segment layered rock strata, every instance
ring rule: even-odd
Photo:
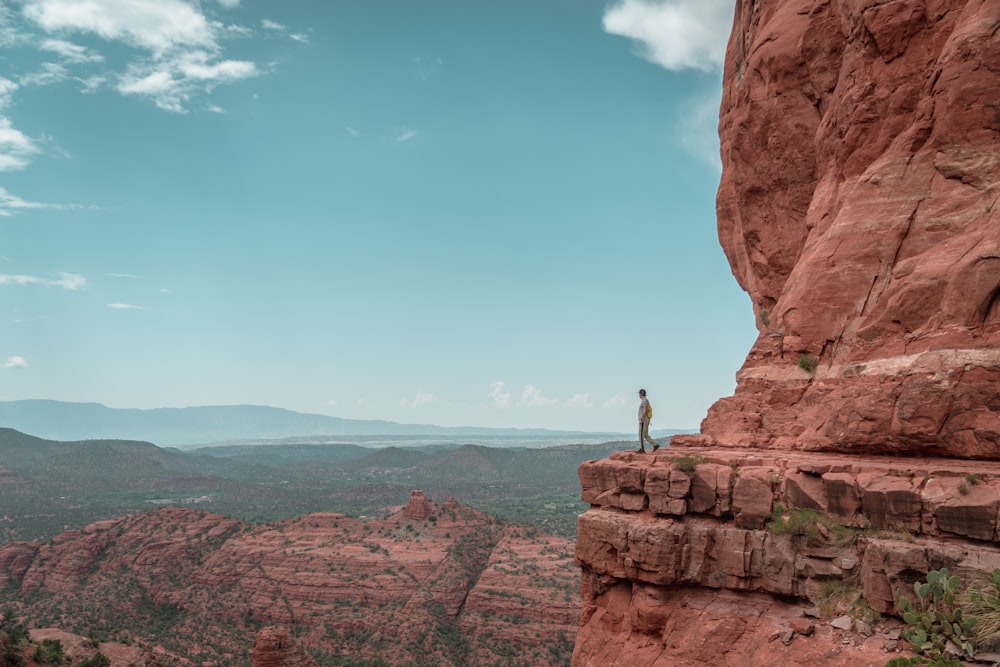
[[[719,236],[738,282],[751,295],[760,333],[739,374],[735,395],[715,403],[702,425],[702,442],[727,446],[1000,458],[1000,264],[1000,105],[1000,3],[978,0],[737,0],[734,26],[727,52],[720,123],[723,169],[717,200]]]
[[[807,664],[821,658],[829,665],[883,665],[894,651],[907,648],[868,628],[867,636],[848,632],[861,629],[852,618],[843,632],[836,632],[824,621],[808,640],[790,640],[803,633],[804,609],[827,603],[835,613],[834,590],[858,620],[870,611],[891,615],[899,613],[897,590],[908,590],[930,570],[945,567],[969,583],[1000,567],[1000,551],[994,546],[1000,520],[1000,463],[857,457],[839,455],[702,449],[655,454],[616,453],[610,459],[585,463],[579,469],[584,498],[592,507],[579,518],[576,560],[583,573],[583,613],[573,663],[577,667],[605,664],[616,651],[635,659],[630,664],[653,666],[704,664]],[[807,531],[780,531],[781,521],[799,519],[813,517]],[[765,528],[765,520],[778,522],[778,528]]]

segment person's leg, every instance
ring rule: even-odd
[[[649,426],[649,422],[644,422],[641,431],[642,435],[642,439],[651,444],[655,448],[653,449],[658,449],[659,446],[657,442],[649,436],[648,431]]]
[[[640,422],[639,427],[639,447],[638,452],[645,452],[644,443],[644,437],[645,423]]]

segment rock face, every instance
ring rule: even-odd
[[[1000,551],[995,547],[1000,516],[1000,463],[837,455],[722,449],[677,450],[654,455],[623,452],[580,466],[583,499],[592,505],[579,519],[575,560],[582,570],[583,611],[573,659],[574,667],[614,664],[614,656],[628,656],[628,664],[660,667],[687,665],[882,665],[909,645],[898,640],[898,590],[907,591],[930,570],[945,567],[968,583],[1000,567]]]
[[[717,200],[719,236],[739,283],[751,296],[761,332],[739,373],[735,395],[715,403],[702,425],[702,441],[727,446],[1000,458],[1000,260],[1000,111],[995,92],[1000,86],[1000,3],[976,0],[738,0],[725,71],[720,127],[723,173]]]
[[[422,490],[412,490],[409,500],[403,511],[403,516],[408,519],[419,520],[427,519],[431,513],[431,506]]]

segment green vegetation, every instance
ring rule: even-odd
[[[903,595],[902,589],[897,589],[898,604],[904,621],[910,626],[902,632],[903,638],[909,641],[915,651],[930,658],[944,655],[947,644],[951,644],[971,657],[975,651],[968,637],[977,621],[976,617],[966,616],[956,603],[956,594],[961,585],[959,576],[950,576],[947,567],[927,573],[926,582],[914,582],[915,603]]]
[[[110,667],[111,663],[109,659],[102,652],[97,652],[95,655],[78,663],[76,667]]]
[[[693,476],[697,466],[705,461],[700,455],[682,455],[680,456],[676,456],[670,459],[675,468],[689,476]]]
[[[959,606],[967,613],[977,619],[971,633],[971,638],[974,646],[979,650],[993,652],[1000,650],[1000,569],[994,569],[985,582],[975,582],[959,593],[957,597]]]
[[[58,667],[63,664],[65,657],[61,641],[57,639],[43,639],[37,646],[34,655],[34,660],[42,664]]]
[[[853,539],[855,533],[851,529],[842,525],[830,516],[809,508],[795,508],[789,509],[780,503],[774,505],[770,519],[767,524],[767,531],[773,535],[792,535],[805,537],[810,539],[829,538],[837,540]]]
[[[818,360],[813,356],[802,354],[797,361],[797,366],[805,370],[810,373],[814,372],[818,364]]]

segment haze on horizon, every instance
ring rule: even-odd
[[[720,171],[716,130],[723,58],[734,0],[545,0],[493,3],[369,1],[318,5],[300,0],[265,7],[235,0],[96,0],[79,12],[69,0],[0,1],[0,40],[6,55],[0,90],[0,400],[39,398],[137,408],[251,404],[343,417],[424,424],[630,432],[639,388],[645,386],[656,409],[654,428],[696,428],[710,404],[734,389],[734,376],[756,334],[750,302],[734,281],[716,237],[714,198]]]

